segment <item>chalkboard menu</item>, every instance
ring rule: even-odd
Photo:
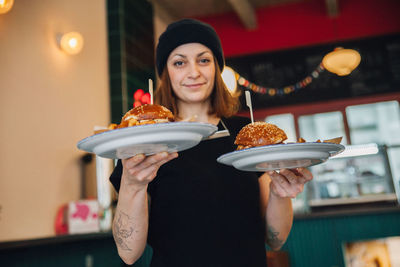
[[[264,87],[273,88],[281,88],[295,84],[311,74],[318,66],[325,55],[338,47],[357,50],[361,56],[361,63],[349,76],[338,76],[325,70],[307,86],[289,94],[271,96],[267,94],[257,93],[252,93],[253,107],[256,109],[320,101],[333,100],[394,92],[400,92],[400,33],[370,38],[351,40],[295,49],[227,58],[226,65],[231,67],[243,77],[254,84]],[[244,99],[242,95],[242,104]]]

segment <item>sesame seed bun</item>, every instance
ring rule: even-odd
[[[276,125],[264,122],[255,122],[247,125],[243,127],[237,135],[234,143],[238,146],[237,150],[253,147],[268,145],[277,144],[281,143],[287,139],[287,136],[284,131],[276,126]]]
[[[171,111],[163,106],[155,104],[146,104],[134,108],[130,110],[122,117],[121,122],[117,128],[120,128],[138,125],[149,124],[168,122],[174,121],[174,116]]]

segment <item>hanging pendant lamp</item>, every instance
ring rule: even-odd
[[[356,50],[350,49],[345,49],[341,47],[337,47],[331,52],[324,56],[322,63],[325,69],[340,76],[348,75],[360,64],[361,58],[360,54]]]

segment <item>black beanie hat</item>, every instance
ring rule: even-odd
[[[169,25],[165,31],[160,35],[158,44],[156,50],[156,65],[158,74],[161,75],[170,53],[177,47],[183,44],[192,43],[200,43],[208,47],[212,51],[218,62],[221,72],[224,66],[224,57],[220,40],[214,29],[208,24],[192,19],[182,19]]]

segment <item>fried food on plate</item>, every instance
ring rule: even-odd
[[[297,143],[304,143],[307,141],[301,137],[299,139],[298,137]]]
[[[343,137],[338,137],[336,138],[324,140],[322,141],[323,143],[327,143],[340,144],[342,140]],[[298,137],[297,143],[303,143],[307,142],[306,140],[301,137],[299,139]],[[316,143],[321,143],[321,141],[319,138],[318,140],[314,141]]]
[[[325,143],[329,143],[340,144],[342,140],[343,137],[336,137],[338,138],[329,139],[322,141]]]
[[[113,123],[111,123],[107,128],[103,127],[100,127],[96,126],[94,130],[94,134],[98,134],[103,132],[116,129],[118,126],[117,124]]]

